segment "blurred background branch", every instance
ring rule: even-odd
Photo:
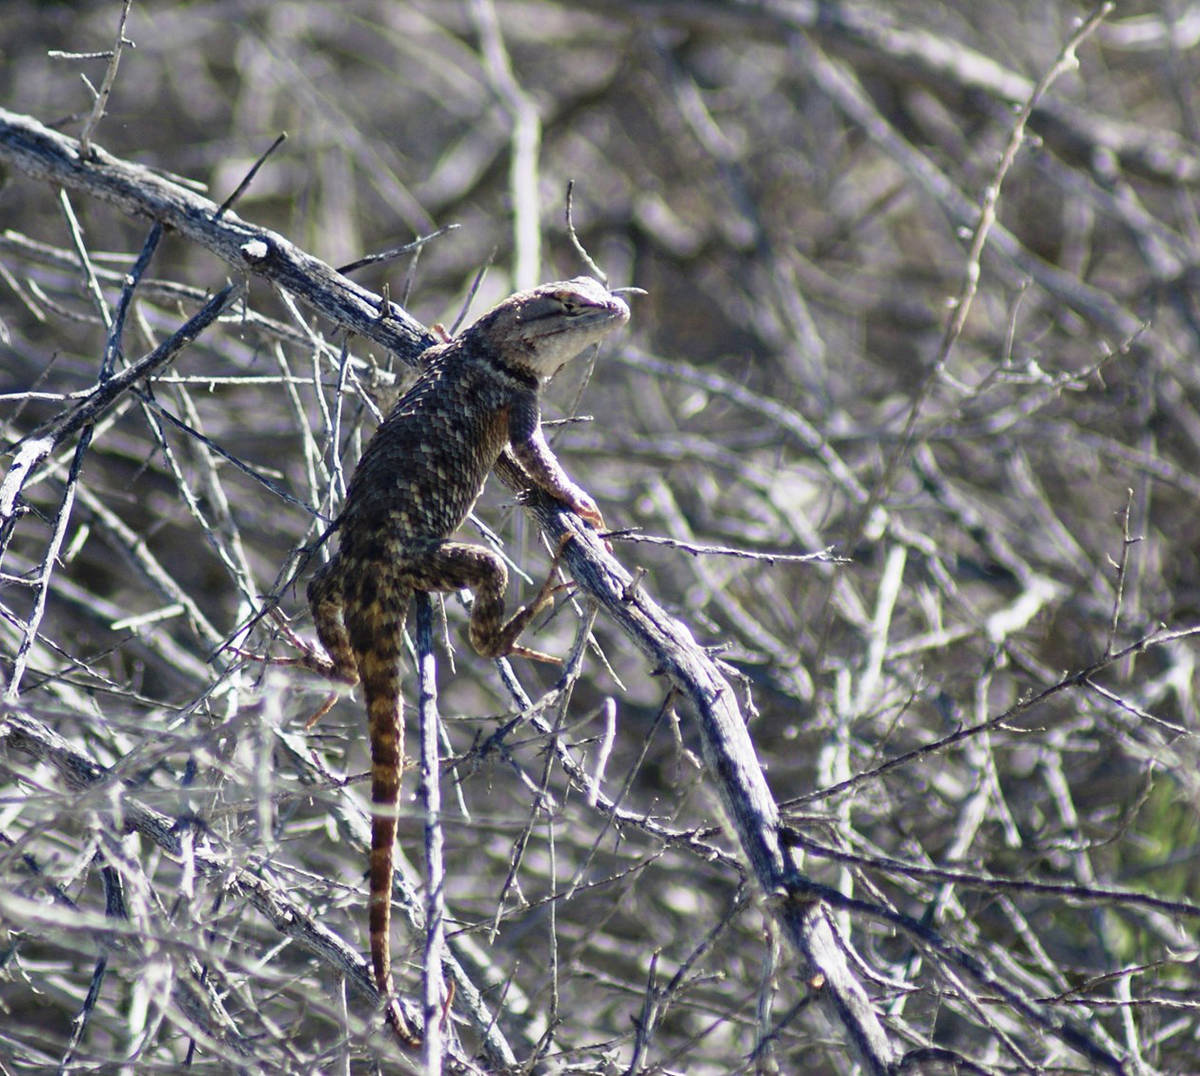
[[[0,37],[0,105],[53,146],[90,130],[92,151],[37,179],[7,164],[0,196],[0,420],[6,467],[0,625],[9,717],[0,723],[0,1058],[15,1071],[84,1064],[290,1071],[409,1065],[375,1023],[361,977],[366,752],[360,705],[346,697],[309,730],[327,685],[215,654],[221,641],[287,655],[264,604],[302,615],[290,580],[337,509],[340,484],[436,323],[481,310],[521,284],[583,272],[562,216],[569,179],[577,237],[614,285],[639,285],[630,332],[550,391],[556,449],[616,527],[656,540],[614,543],[614,602],[654,598],[727,682],[803,869],[765,903],[748,881],[692,711],[608,611],[566,601],[530,640],[557,655],[583,647],[568,690],[551,668],[490,666],[464,648],[459,602],[445,602],[440,692],[447,959],[456,990],[446,1033],[460,1064],[484,1071],[850,1072],[846,1033],[817,1002],[830,994],[789,949],[778,916],[817,898],[895,1058],[920,1071],[1191,1071],[1199,1028],[1192,916],[1197,905],[1196,635],[1200,619],[1200,370],[1197,366],[1198,16],[1187,4],[1119,6],[1035,101],[1035,89],[1094,9],[1074,3],[547,2],[267,2],[54,4],[9,0]],[[549,554],[503,484],[493,482],[477,513],[521,573],[541,579]],[[122,162],[179,208],[152,249],[128,202],[57,189],[81,174],[116,184]],[[421,872],[408,863],[397,891],[396,978],[411,999],[421,979]],[[242,292],[163,366],[152,357],[232,278]],[[417,861],[424,821],[407,774],[401,846]],[[458,224],[402,258],[331,271]],[[288,133],[228,211],[214,213],[283,130]],[[92,433],[38,442],[74,414]]]

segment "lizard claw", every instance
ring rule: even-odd
[[[296,633],[278,607],[270,610],[269,615],[288,644],[297,651],[298,657],[283,657],[261,654],[234,646],[227,647],[229,652],[245,659],[263,664],[287,667],[302,667],[327,679],[345,681],[346,677],[340,674],[334,662],[317,648]],[[317,716],[321,716],[330,706],[326,706]]]
[[[574,590],[577,584],[573,581],[558,583],[554,581],[554,573],[563,548],[572,535],[568,534],[564,538],[554,558],[547,578],[534,599],[517,611],[513,619],[524,625],[554,601],[554,596],[560,592]],[[562,664],[561,659],[529,647],[514,642],[503,652],[504,656],[516,656],[551,664]]]
[[[339,696],[337,692],[331,692],[326,698],[322,704],[306,721],[304,726],[306,731],[311,730],[325,714],[327,714],[337,702]]]
[[[300,653],[296,657],[283,657],[259,654],[237,647],[229,647],[228,651],[240,657],[263,664],[286,667],[301,667],[330,680],[342,680],[333,662],[304,641],[297,637],[287,639]]]
[[[584,494],[588,503],[571,502],[570,506],[593,530],[602,531],[606,528],[603,518],[591,498]],[[557,556],[561,556],[562,551],[573,536],[569,531],[561,540]],[[607,539],[601,538],[607,552],[611,553],[613,549],[612,545]]]
[[[519,644],[514,644],[505,656],[512,656],[523,657],[527,659],[549,664],[562,665],[562,659]]]
[[[571,508],[595,530],[604,530],[604,521],[597,504],[590,496],[582,490],[577,490],[569,503]]]
[[[229,652],[245,659],[265,664],[287,667],[302,667],[329,679],[338,679],[333,663],[297,638],[293,643],[301,650],[301,657],[278,657],[259,654],[234,646],[228,648]],[[332,709],[339,697],[338,692],[331,692],[320,706],[306,721],[304,726],[306,730],[313,728],[320,719]]]

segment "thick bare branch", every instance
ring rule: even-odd
[[[503,458],[497,473],[535,515],[552,541],[562,546],[573,576],[687,701],[700,732],[707,769],[751,872],[781,921],[786,936],[806,965],[805,976],[819,985],[819,994],[867,1072],[882,1074],[891,1070],[893,1050],[863,986],[845,961],[844,942],[839,940],[819,901],[790,899],[798,868],[780,842],[778,811],[731,687],[682,622],[669,616],[621,564],[604,549],[604,543],[552,500],[529,486],[513,464]]]
[[[77,142],[48,128],[32,118],[0,109],[0,159],[31,177],[81,191],[120,208],[124,213],[156,220],[218,255],[238,272],[260,276],[281,287],[341,327],[372,339],[409,363],[435,340],[424,327],[392,303],[381,317],[381,298],[335,272],[330,266],[304,252],[278,233],[244,222],[232,212],[220,213],[217,205],[188,188],[164,178],[143,166],[124,161],[93,145],[85,158]]]

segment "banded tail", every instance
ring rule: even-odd
[[[393,875],[393,856],[404,752],[404,724],[398,649],[404,635],[402,619],[394,630],[374,631],[369,648],[358,652],[358,663],[367,709],[371,757],[372,820],[369,878],[369,943],[375,982],[386,1003],[387,1018],[406,1045],[417,1046],[421,1041],[404,1016],[395,996],[390,954],[390,911]]]
[[[372,832],[369,877],[369,940],[375,984],[385,1001],[387,1018],[399,1038],[408,1046],[420,1046],[421,1038],[406,1020],[395,996],[390,967],[390,903],[393,874],[393,857],[404,750],[403,702],[401,693],[400,650],[410,592],[402,586],[381,584],[381,575],[371,564],[354,564],[351,571],[340,554],[314,575],[306,590],[320,641],[330,658],[332,676],[352,685],[361,680],[366,700],[372,763]],[[347,602],[346,582],[352,582],[354,600]],[[364,601],[363,586],[369,584],[370,594]]]

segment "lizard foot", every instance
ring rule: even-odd
[[[285,640],[299,652],[297,657],[284,657],[259,654],[239,647],[230,647],[229,651],[243,658],[264,664],[286,667],[301,667],[326,679],[347,683],[348,678],[339,671],[337,665],[316,647],[295,633],[281,612],[276,607],[269,612]],[[331,692],[317,709],[305,722],[305,730],[310,729],[333,708],[339,696],[338,692]]]
[[[327,679],[343,682],[352,682],[350,678],[317,646],[298,635],[278,608],[273,608],[270,613],[271,618],[275,623],[286,642],[297,651],[298,656],[293,658],[274,658],[264,659],[273,664],[302,667]]]
[[[302,667],[329,679],[341,679],[337,676],[333,663],[297,637],[295,641],[289,638],[289,642],[302,647],[302,657],[279,657],[259,654],[237,647],[229,647],[229,652],[252,661],[264,664],[287,667]],[[316,711],[305,722],[305,730],[310,729],[333,708],[339,696],[338,692],[331,692]]]

